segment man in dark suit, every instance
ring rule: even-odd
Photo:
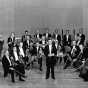
[[[39,31],[38,29],[36,35],[35,33],[35,37],[39,42],[41,40],[42,34],[39,33]]]
[[[54,71],[54,67],[56,63],[56,59],[55,55],[57,55],[57,51],[55,45],[52,44],[52,40],[50,38],[48,42],[49,42],[49,45],[46,46],[44,52],[44,53],[46,57],[46,68],[47,66],[46,73],[46,79],[48,79],[50,74],[50,69],[51,71],[51,75],[52,79],[55,79]]]
[[[66,30],[66,35],[63,36],[63,45],[66,46],[71,46],[71,35],[69,34],[69,30]]]
[[[6,50],[5,54],[2,59],[2,63],[4,72],[4,77],[7,77],[8,73],[11,73],[11,76],[12,82],[15,82],[14,77],[14,70],[11,68],[13,67],[9,56],[9,52],[7,51]]]
[[[53,38],[57,40],[58,40],[58,44],[62,43],[61,42],[61,36],[58,34],[58,30],[55,30],[55,33],[53,34]]]
[[[30,42],[30,36],[27,35],[25,40],[23,42],[23,49],[25,54],[26,54],[26,50],[29,48],[31,40]]]
[[[81,33],[79,34],[80,38],[80,43],[78,43],[84,45],[85,39],[85,35]]]
[[[79,77],[80,77],[84,79],[84,81],[88,81],[88,42],[87,40],[86,45],[83,51],[83,59],[85,60],[83,65],[83,62],[80,69],[79,68],[80,72]]]
[[[51,36],[51,35],[47,29],[46,33],[42,34],[45,36],[46,42]]]
[[[21,42],[24,42],[26,40],[26,36],[28,36],[28,30],[25,30],[25,34],[23,35],[22,36]]]

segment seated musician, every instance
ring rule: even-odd
[[[59,64],[62,62],[63,54],[62,46],[58,43],[58,39],[57,41],[56,39],[55,44],[57,51],[57,63],[59,59]]]
[[[76,41],[73,41],[73,44],[71,52],[71,57],[73,61],[72,62],[73,67],[77,68],[79,65],[80,64],[79,57],[81,50],[79,46],[77,46]],[[80,56],[80,58],[81,58],[81,57]]]
[[[80,71],[79,77],[81,77],[85,80],[83,81],[88,81],[88,42],[87,40],[86,45],[83,51],[83,55],[84,61],[81,62],[84,64],[81,65],[79,69]]]
[[[34,61],[36,61],[36,56],[37,52],[36,51],[36,47],[32,41],[31,40],[29,48],[29,52],[31,56],[31,60],[29,61],[32,63],[30,63],[33,68]]]
[[[16,71],[17,72],[19,76],[19,80],[21,81],[25,81],[25,80],[21,78],[24,77],[25,79],[25,68],[24,63],[21,57],[20,59],[17,52],[17,49],[14,45],[13,50],[13,54],[14,62],[16,63],[15,67]]]
[[[14,77],[14,72],[13,65],[10,58],[8,50],[7,49],[2,59],[2,63],[4,72],[4,77],[7,77],[9,72],[10,74],[11,72],[11,76],[12,82],[15,82]]]
[[[43,34],[41,41],[39,42],[42,47],[43,51],[46,45],[46,43],[45,36]]]
[[[23,43],[21,41],[19,46],[18,50],[19,48],[18,54],[21,59],[22,57],[22,59],[26,65],[26,61],[25,54],[23,48]]]
[[[71,51],[71,55],[72,59],[76,59],[80,52],[80,50],[79,46],[76,45],[76,41],[73,41],[72,50]]]
[[[15,35],[16,34],[12,33],[11,34],[7,41],[8,45],[8,49],[11,56],[12,55],[14,43],[15,41]]]
[[[37,55],[36,53],[37,57],[39,66],[39,70],[42,71],[42,59],[43,51],[43,47],[38,44],[40,43],[36,43],[36,51]]]

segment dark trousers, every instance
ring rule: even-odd
[[[15,81],[14,76],[14,70],[12,70],[8,68],[4,68],[6,67],[2,68],[4,69],[4,78],[8,76],[8,73],[10,73],[12,82],[14,82]]]
[[[55,78],[54,72],[54,68],[55,64],[56,63],[54,59],[56,58],[52,57],[49,57],[46,59],[50,59],[46,62],[46,69],[47,67],[46,72],[46,79],[48,79],[50,75],[51,72],[51,77],[54,78]]]
[[[52,65],[48,65],[46,71],[46,78],[49,78],[50,74],[50,70],[51,72],[51,77],[54,78],[55,78],[54,73],[54,66]]]

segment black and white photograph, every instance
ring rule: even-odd
[[[88,88],[88,35],[88,0],[0,0],[0,88]]]

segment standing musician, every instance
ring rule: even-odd
[[[58,44],[62,43],[61,42],[61,36],[58,34],[58,30],[55,30],[55,33],[53,35],[54,39],[57,40],[58,40]]]
[[[8,48],[10,56],[12,55],[14,43],[15,41],[15,34],[13,33],[12,32],[10,38],[9,36],[7,43],[8,41]]]
[[[47,40],[51,37],[51,33],[50,35],[49,30],[47,30],[46,33],[42,34],[45,36],[46,41],[49,41]]]
[[[63,36],[63,46],[71,46],[71,35],[69,34],[69,30],[66,30],[66,35]]]
[[[56,59],[55,54],[56,56],[57,52],[55,45],[53,44],[51,39],[49,39],[48,44],[49,45],[46,45],[44,52],[44,53],[46,57],[46,68],[47,66],[46,73],[46,79],[48,79],[50,75],[50,69],[51,71],[51,75],[52,79],[55,79],[54,71],[54,67],[56,63]]]
[[[26,40],[26,36],[29,36],[28,31],[29,30],[25,30],[25,33],[22,37],[21,42],[24,42]]]
[[[84,45],[85,39],[85,35],[83,34],[83,30],[81,28],[79,32],[80,40],[80,44]]]
[[[29,47],[30,45],[30,36],[27,35],[25,41],[24,39],[23,46],[24,52],[26,55],[26,51]]]
[[[36,32],[35,36],[38,42],[39,41],[40,41],[42,36],[43,35],[39,33],[39,30],[37,30],[37,34]]]

